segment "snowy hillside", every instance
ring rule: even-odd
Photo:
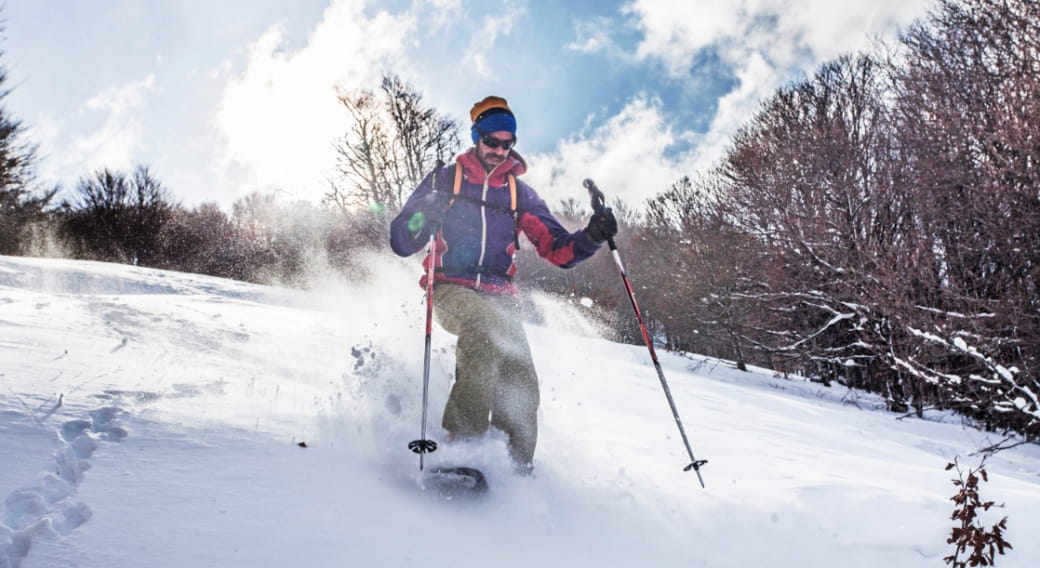
[[[418,460],[405,446],[419,434],[424,311],[416,264],[381,258],[382,268],[362,286],[351,287],[331,279],[307,293],[185,274],[79,261],[0,257],[0,568],[85,567],[558,567],[944,566],[954,489],[944,465],[983,446],[991,436],[962,426],[954,416],[899,420],[869,395],[732,369],[725,363],[661,353],[663,365],[698,458],[708,459],[702,490],[694,474],[681,471],[688,460],[645,348],[607,343],[581,318],[581,306],[542,300],[546,325],[527,327],[542,384],[541,436],[533,479],[512,476],[502,440],[447,446],[428,456],[428,462],[473,464],[487,471],[492,491],[478,503],[446,502],[417,489]],[[1040,556],[1040,447],[1024,446],[992,458],[982,496],[1008,505],[991,512],[994,521],[1007,514],[1013,551],[997,560],[998,567],[1033,567]],[[434,440],[444,441],[439,422],[453,367],[452,337],[435,327],[430,426]]]

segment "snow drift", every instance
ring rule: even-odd
[[[966,457],[991,438],[945,414],[899,420],[869,394],[774,377],[767,371],[738,372],[725,362],[667,353],[661,359],[697,456],[711,461],[703,470],[707,490],[681,468],[689,462],[644,347],[608,343],[581,316],[582,305],[542,299],[544,325],[527,327],[542,385],[541,436],[533,479],[512,476],[502,438],[441,447],[428,462],[473,464],[487,471],[492,490],[477,503],[445,502],[418,489],[417,458],[405,446],[419,434],[423,313],[417,266],[386,257],[361,285],[328,279],[306,292],[127,266],[65,260],[0,257],[0,567],[369,566],[799,566],[943,566],[954,490],[944,466],[956,456]],[[1024,445],[991,458],[983,495],[1007,506],[986,514],[1010,517],[1007,538],[1015,547],[997,566],[1034,566],[1040,549],[1040,448]],[[438,423],[453,371],[452,337],[435,328],[430,421],[432,438],[444,439]]]

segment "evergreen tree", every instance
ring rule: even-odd
[[[0,254],[22,254],[28,245],[29,231],[34,224],[44,220],[44,210],[57,191],[40,192],[35,190],[34,168],[37,160],[36,147],[24,140],[24,129],[20,120],[11,115],[3,103],[10,91],[5,86],[7,82],[7,68],[0,63]],[[0,59],[4,53],[0,50]]]

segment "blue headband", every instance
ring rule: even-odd
[[[507,111],[505,112],[494,112],[481,117],[475,122],[471,128],[471,136],[474,144],[484,136],[499,131],[507,131],[516,136],[517,126],[515,117]]]

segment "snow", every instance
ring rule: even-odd
[[[870,394],[775,377],[767,370],[738,371],[726,362],[661,352],[662,364],[697,458],[707,459],[702,490],[694,474],[682,471],[688,459],[645,347],[607,343],[582,316],[583,304],[538,298],[544,326],[527,326],[541,381],[540,441],[534,478],[513,476],[500,435],[462,444],[446,445],[439,421],[453,366],[453,337],[435,327],[429,435],[443,444],[426,463],[465,463],[486,471],[492,490],[478,502],[448,502],[420,490],[417,457],[405,447],[419,435],[424,311],[416,264],[379,256],[367,281],[353,286],[329,277],[304,292],[128,266],[65,260],[0,257],[0,567],[391,566],[529,567],[542,566],[884,566],[891,568],[945,565],[954,487],[944,466],[958,456],[965,466],[978,462],[968,454],[998,439],[943,413],[900,420]],[[983,514],[989,525],[1008,515],[1007,538],[1015,548],[997,566],[1032,567],[1040,551],[1040,448],[1026,444],[991,457],[982,498],[1007,504]]]

